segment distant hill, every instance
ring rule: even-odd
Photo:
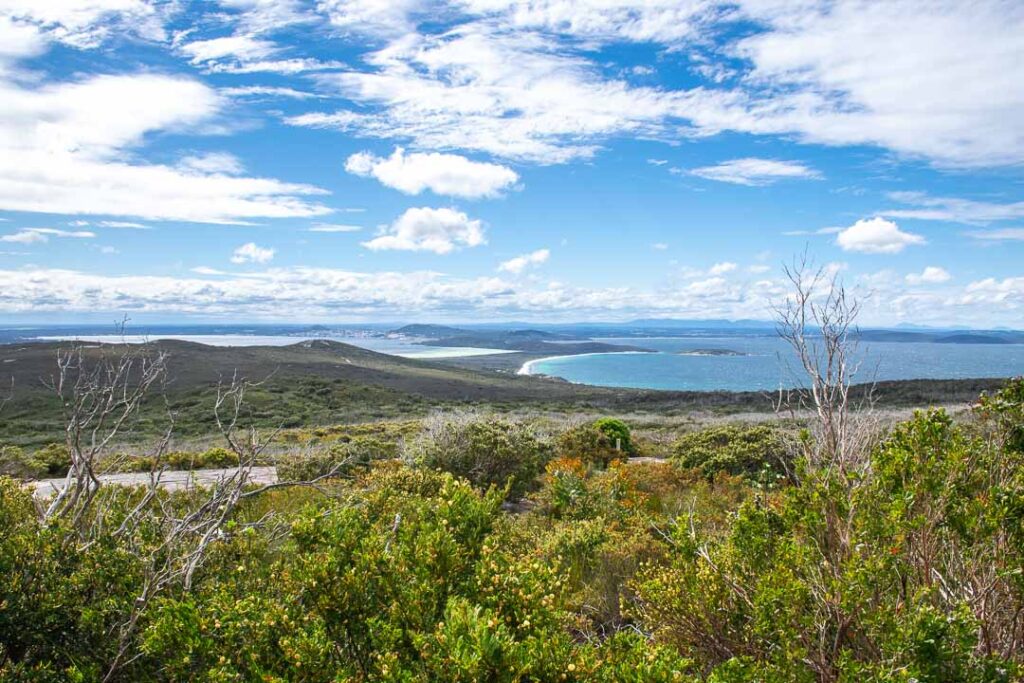
[[[935,343],[949,344],[1009,344],[1013,342],[1004,337],[983,334],[967,333],[962,334],[956,334],[940,337],[934,340]]]
[[[859,339],[863,341],[938,343],[947,344],[1017,344],[1024,343],[1024,332],[996,330],[988,331],[966,331],[952,332],[948,330],[942,331],[869,329],[860,330]]]
[[[545,355],[576,355],[586,353],[629,351],[649,351],[641,347],[593,341],[582,336],[534,329],[467,329],[436,325],[407,325],[392,332],[411,337],[423,337],[422,345],[442,347],[461,347],[495,349]]]
[[[470,333],[467,330],[449,326],[429,324],[409,324],[391,331],[394,334],[400,334],[412,337],[417,337],[436,338],[453,336]]]

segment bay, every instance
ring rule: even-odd
[[[713,337],[629,338],[601,338],[596,341],[625,344],[651,349],[655,353],[610,353],[546,358],[529,363],[521,373],[549,375],[577,383],[611,387],[706,391],[714,390],[737,391],[772,390],[800,385],[803,377],[792,349],[782,340],[773,336],[738,335]],[[863,382],[891,380],[1008,377],[1024,374],[1024,344],[950,344],[915,342],[864,342],[859,349],[860,369],[854,381]],[[742,355],[716,355],[723,352],[735,352]]]

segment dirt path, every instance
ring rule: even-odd
[[[166,471],[161,478],[161,486],[169,490],[179,490],[190,485],[211,485],[234,472],[233,468],[186,471]],[[126,485],[144,485],[150,482],[150,473],[114,473],[99,476],[102,483]],[[26,482],[25,487],[33,489],[35,497],[44,498],[54,495],[65,482],[64,477]],[[255,484],[266,484],[278,482],[276,468],[272,466],[251,468],[250,481]],[[654,457],[634,457],[627,460],[627,464],[634,465],[638,464],[667,462],[667,459]]]
[[[161,486],[169,490],[185,489],[188,485],[210,485],[234,472],[236,468],[184,471],[166,471],[161,478]],[[141,485],[150,483],[149,473],[115,473],[99,476],[100,480],[104,483],[127,485]],[[54,495],[64,484],[65,478],[57,478],[27,482],[26,486],[33,489],[36,497],[44,498]],[[250,473],[250,482],[257,484],[265,484],[277,482],[276,467],[267,467],[253,467]]]

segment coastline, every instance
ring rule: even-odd
[[[651,351],[609,351],[605,352],[600,352],[577,354],[570,354],[544,357],[528,360],[522,365],[515,375],[534,376],[538,375],[533,370],[534,365],[540,362],[568,358],[575,358],[587,356],[598,356],[611,355],[632,354],[630,355],[656,353]]]

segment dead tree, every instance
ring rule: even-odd
[[[233,375],[230,382],[218,384],[213,407],[215,422],[222,437],[238,463],[209,487],[198,487],[190,482],[183,496],[175,498],[162,489],[162,476],[168,467],[165,457],[173,435],[174,416],[162,391],[169,424],[153,450],[149,480],[130,494],[130,508],[117,516],[117,528],[106,527],[113,516],[107,514],[116,500],[113,490],[104,495],[101,473],[119,470],[118,456],[109,454],[117,437],[124,434],[145,401],[167,378],[168,353],[150,344],[89,347],[78,344],[58,350],[56,372],[47,383],[60,402],[64,426],[64,439],[70,460],[68,473],[53,497],[39,508],[41,522],[60,521],[69,525],[68,541],[83,549],[101,537],[111,537],[141,559],[142,581],[129,613],[110,631],[118,646],[102,680],[114,680],[139,654],[132,654],[140,621],[153,600],[174,587],[188,592],[215,544],[248,527],[264,525],[266,518],[245,525],[232,524],[243,501],[271,489],[288,486],[320,487],[320,481],[337,476],[351,461],[338,462],[328,473],[306,481],[278,481],[261,485],[252,483],[252,473],[280,429],[263,431],[244,419],[246,390],[258,384]],[[150,531],[137,533],[145,525]]]
[[[82,534],[88,527],[87,519],[101,486],[99,475],[101,467],[110,466],[103,459],[113,441],[139,409],[147,394],[166,377],[167,354],[146,345],[109,348],[98,347],[93,354],[79,343],[57,352],[57,371],[47,384],[60,402],[64,427],[64,441],[69,455],[69,468],[63,485],[43,511],[43,520],[66,519]]]
[[[805,254],[783,269],[792,290],[784,301],[774,306],[777,333],[795,352],[799,367],[798,386],[790,390],[780,390],[776,404],[777,412],[812,411],[815,418],[812,423],[813,440],[807,453],[809,465],[847,475],[866,466],[867,444],[876,432],[872,412],[874,401],[873,384],[867,383],[862,394],[855,396],[850,393],[863,361],[859,352],[856,320],[860,312],[860,303],[849,295],[836,274],[823,267],[815,267]]]

